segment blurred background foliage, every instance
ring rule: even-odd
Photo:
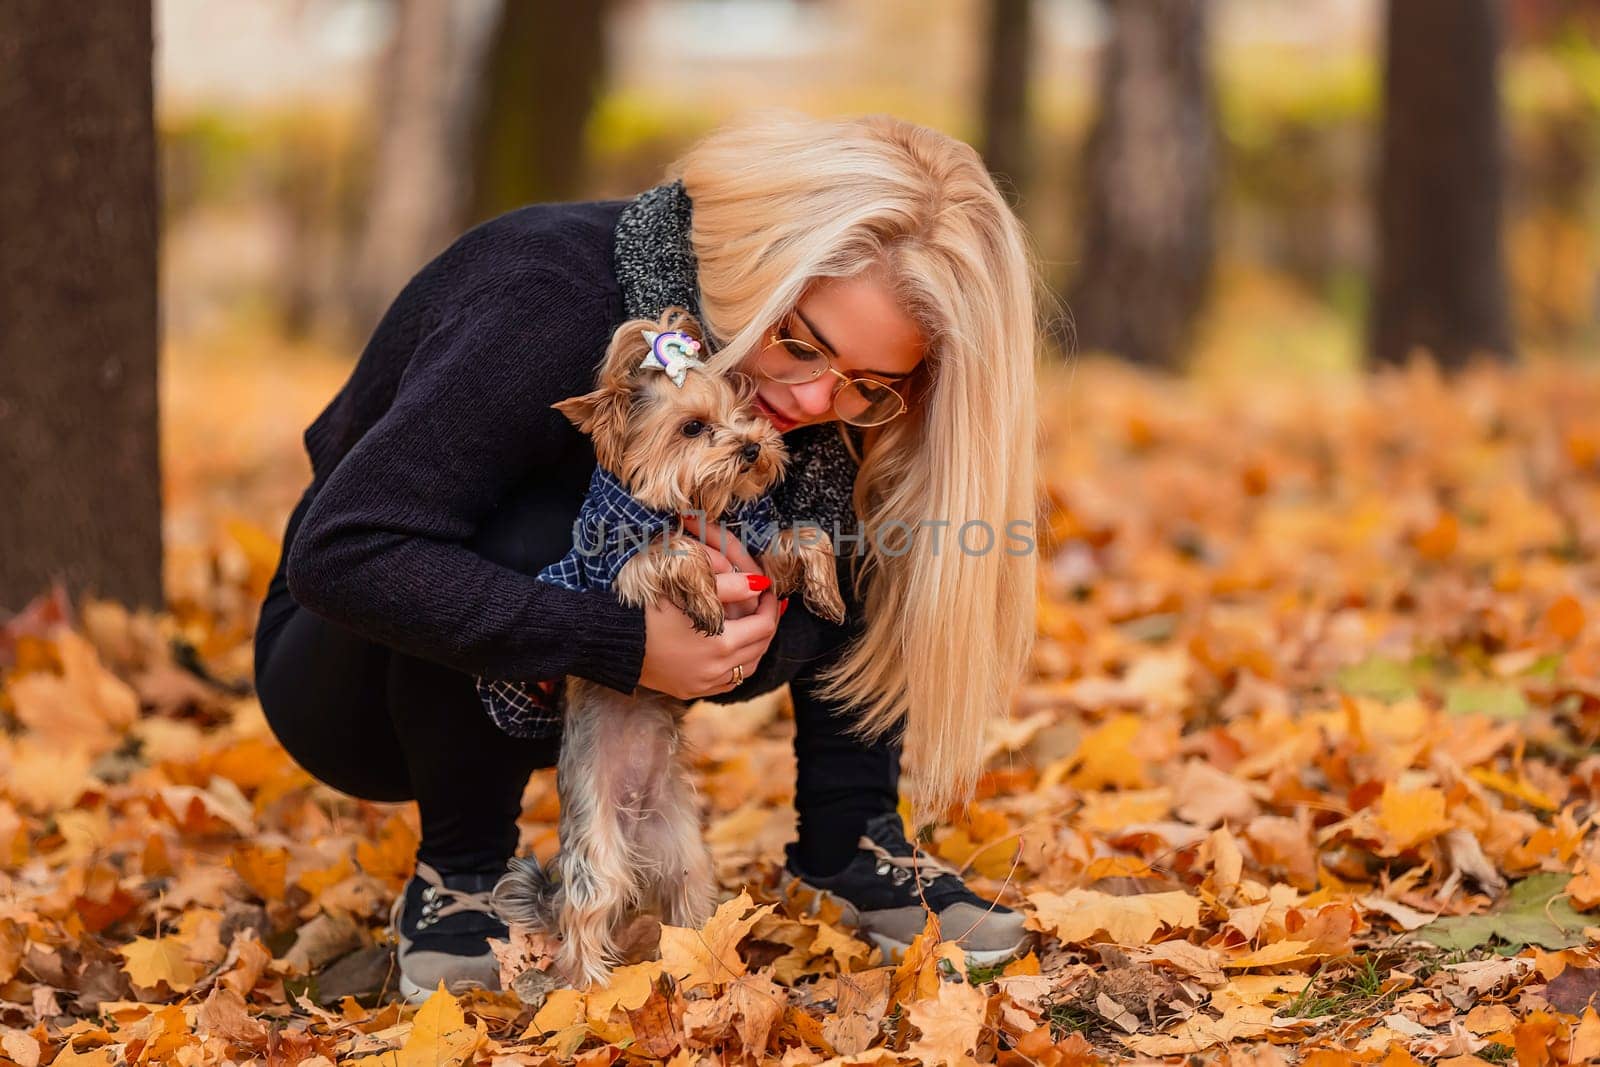
[[[352,354],[403,279],[463,228],[525,200],[626,197],[659,180],[662,167],[694,138],[747,107],[774,103],[820,113],[889,110],[984,145],[984,64],[995,4],[963,0],[613,0],[582,5],[461,0],[306,0],[278,5],[163,0],[158,6],[158,106],[164,201],[163,301],[168,332],[184,335],[241,329],[317,338]],[[1358,365],[1376,250],[1372,205],[1382,106],[1382,4],[1374,0],[1214,0],[1204,45],[1217,122],[1213,271],[1180,359],[1199,370],[1341,370]],[[1505,241],[1513,318],[1521,344],[1573,353],[1594,346],[1600,293],[1600,17],[1594,4],[1512,1],[1505,5],[1500,75],[1505,135]],[[1013,193],[1057,293],[1069,301],[1081,273],[1095,269],[1083,248],[1086,143],[1097,113],[1096,73],[1113,21],[1095,0],[1035,0],[1028,15],[1025,135],[1030,166]],[[435,171],[402,229],[380,211],[385,187],[417,169]],[[430,125],[393,155],[397,124]]]

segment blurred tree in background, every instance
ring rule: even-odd
[[[585,174],[585,127],[607,79],[605,31],[611,0],[587,0],[578,4],[559,0],[507,0],[503,5],[484,72],[481,103],[476,122],[471,197],[466,221],[478,222],[524,204],[580,198]],[[663,58],[662,76],[670,76],[673,64]]]
[[[391,0],[395,27],[376,76],[377,119],[373,131],[371,192],[356,251],[352,298],[352,319],[370,329],[416,269],[449,243],[464,219],[471,172],[464,164],[469,148],[468,132],[487,30],[495,23],[481,5],[464,5],[454,0]]]
[[[1513,345],[1502,239],[1504,154],[1497,74],[1500,27],[1499,0],[1388,0],[1384,54],[1384,111],[1381,135],[1381,168],[1376,197],[1378,248],[1370,355],[1380,363],[1402,363],[1419,347],[1428,351],[1445,367],[1459,368],[1478,355],[1510,357]]]
[[[1217,177],[1217,130],[1208,57],[1208,5],[1202,0],[1146,0],[1138,3],[1108,3],[1109,35],[1101,62],[1097,113],[1085,150],[1084,198],[1079,218],[1084,234],[1077,276],[1068,298],[1080,347],[1106,349],[1145,364],[1174,368],[1182,357],[1190,328],[1205,296],[1213,264],[1213,206]]]
[[[13,0],[0,6],[0,131],[10,162],[0,186],[0,456],[0,481],[7,493],[0,511],[0,608],[20,608],[55,579],[63,580],[72,593],[93,592],[134,604],[158,606],[162,598],[162,555],[157,420],[157,196],[153,107],[151,9],[144,3],[62,5],[44,0]]]
[[[1029,127],[1028,93],[1033,71],[1033,0],[989,0],[981,123],[981,154],[1002,188],[1009,191],[1013,199],[1032,183],[1031,160],[1032,132]]]

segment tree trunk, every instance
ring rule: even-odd
[[[1105,4],[1109,30],[1099,76],[1099,110],[1086,147],[1080,272],[1069,299],[1080,349],[1105,349],[1140,362],[1173,368],[1180,361],[1192,322],[1205,297],[1214,257],[1212,212],[1216,182],[1217,140],[1213,96],[1207,65],[1208,11],[1205,0],[1143,0]]]
[[[1416,348],[1426,349],[1446,368],[1460,367],[1477,354],[1511,358],[1513,347],[1501,232],[1504,167],[1495,63],[1499,37],[1498,0],[1389,0],[1384,63],[1385,108],[1377,202],[1378,254],[1369,355],[1378,363],[1403,363]]]
[[[991,173],[1019,194],[1026,188],[1030,172],[1027,95],[1031,76],[1032,24],[1032,0],[990,0],[986,59],[982,104],[983,156]]]
[[[506,0],[491,44],[477,122],[473,189],[467,222],[478,222],[526,203],[574,199],[580,194],[584,175],[584,129],[604,83],[606,50],[604,31],[611,0],[572,3],[561,0]]]
[[[396,31],[375,79],[377,121],[372,156],[371,192],[356,253],[351,306],[352,323],[363,335],[370,330],[402,287],[421,266],[448,243],[461,219],[469,176],[461,161],[468,147],[474,82],[479,80],[486,34],[499,16],[487,3],[460,4],[457,0],[394,0]]]
[[[0,481],[0,607],[16,610],[58,578],[74,593],[93,593],[140,605],[159,606],[162,599],[159,456],[157,413],[157,190],[153,110],[151,5],[135,2],[64,4],[50,0],[12,0],[0,5],[0,139],[10,163],[0,184]]]

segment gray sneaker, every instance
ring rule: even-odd
[[[925,852],[916,852],[905,837],[899,813],[887,812],[869,821],[859,842],[860,849],[843,870],[827,878],[806,874],[797,865],[794,845],[789,846],[783,882],[795,882],[821,899],[831,898],[841,906],[843,920],[880,947],[890,960],[898,960],[925,926],[929,910],[938,914],[943,937],[960,944],[970,965],[993,966],[1018,956],[1031,940],[1023,914],[980,897],[966,886],[957,872]]]
[[[399,989],[409,1003],[422,1003],[442,982],[453,995],[471,988],[500,990],[499,966],[488,945],[489,938],[507,939],[509,930],[490,905],[490,893],[503,868],[487,871],[441,872],[418,859],[415,873],[391,907],[390,924],[398,943]]]

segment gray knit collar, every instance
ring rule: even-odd
[[[636,197],[621,211],[615,229],[613,250],[616,273],[623,294],[625,310],[629,318],[658,318],[668,306],[679,305],[701,318],[696,259],[691,242],[692,202],[681,180],[659,184]]]
[[[702,319],[696,259],[691,240],[692,202],[681,179],[658,185],[633,198],[621,211],[614,232],[613,252],[614,266],[628,318],[657,319],[668,306],[680,305]],[[810,519],[828,528],[855,529],[855,518],[851,497],[858,466],[843,442],[836,424],[821,424],[784,435],[791,457],[787,476],[773,492],[780,515],[789,520]],[[713,351],[720,345],[717,339],[707,335]]]

